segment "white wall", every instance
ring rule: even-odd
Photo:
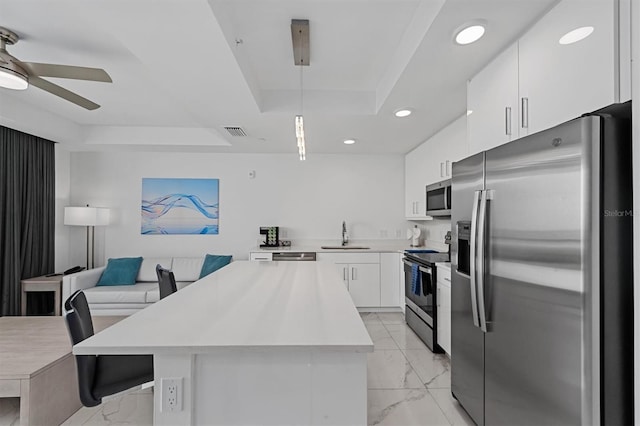
[[[2,98],[0,102],[0,124],[10,128],[53,141],[69,144],[77,144],[81,139],[81,128],[77,123],[58,115],[23,101],[19,93],[13,93],[9,90],[5,90],[2,94]]]
[[[199,256],[206,253],[231,254],[237,259],[246,259],[250,248],[256,246],[260,226],[281,226],[285,234],[280,237],[295,241],[315,239],[340,241],[341,223],[346,220],[351,240],[380,238],[383,234],[393,239],[399,232],[403,236],[407,226],[404,219],[403,196],[404,163],[402,155],[312,155],[304,162],[298,161],[297,156],[288,154],[248,154],[109,152],[76,152],[71,154],[71,204],[109,207],[112,211],[112,224],[102,229],[96,228],[96,265],[103,264],[108,257],[133,256]],[[140,235],[141,181],[143,177],[220,178],[220,235]],[[84,235],[80,229],[71,231],[73,263],[82,265],[85,261]],[[249,179],[249,171],[255,171],[255,179]]]
[[[421,238],[424,246],[441,251],[447,251],[449,247],[444,244],[444,239],[447,232],[451,230],[451,221],[450,217],[444,217],[442,218],[434,218],[433,220],[416,222],[414,221],[408,222],[411,229],[416,224],[421,230]]]

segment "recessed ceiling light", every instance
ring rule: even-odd
[[[410,109],[402,109],[395,111],[395,113],[394,113],[396,117],[400,117],[400,118],[409,116],[412,112]]]
[[[355,143],[356,141],[353,139],[347,139],[343,141],[344,143],[345,144],[350,145]]]
[[[457,30],[455,34],[455,43],[462,45],[466,45],[474,42],[480,39],[484,35],[485,31],[486,24],[484,22],[474,21],[476,22],[468,23]]]
[[[587,37],[594,31],[594,27],[590,26],[584,26],[586,27],[581,27],[573,30],[567,33],[560,38],[559,41],[560,44],[565,45],[571,44],[582,40]]]
[[[467,110],[466,115],[468,116],[472,114],[473,112],[473,110]]]

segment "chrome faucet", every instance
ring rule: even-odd
[[[346,223],[347,222],[343,221],[342,226],[342,246],[346,246],[348,242],[348,237],[347,232]]]

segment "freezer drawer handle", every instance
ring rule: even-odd
[[[485,190],[481,195],[478,223],[478,261],[478,283],[477,287],[478,291],[477,299],[478,305],[478,311],[481,330],[486,333],[488,330],[487,325],[484,294],[485,280],[485,273],[484,269],[485,263],[485,237],[487,205],[489,191]]]
[[[482,191],[475,191],[474,198],[471,222],[470,249],[470,286],[473,322],[476,327],[480,327],[478,316],[478,312],[476,288],[476,255],[477,233],[478,205]]]

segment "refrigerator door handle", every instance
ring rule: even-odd
[[[473,320],[473,322],[476,327],[480,327],[478,316],[478,310],[476,288],[476,255],[477,233],[478,208],[480,197],[483,191],[475,191],[474,198],[471,222],[470,243],[470,288]]]
[[[444,196],[445,210],[449,210],[450,208],[447,201],[448,199],[448,191],[450,187],[449,186],[445,186],[444,189]]]
[[[485,286],[485,250],[486,244],[485,240],[486,232],[486,225],[487,203],[489,190],[484,190],[481,195],[478,221],[477,256],[478,263],[477,268],[478,283],[477,288],[478,292],[477,296],[479,323],[480,321],[480,329],[485,333],[488,331],[487,326],[487,322],[485,306],[484,290]]]

